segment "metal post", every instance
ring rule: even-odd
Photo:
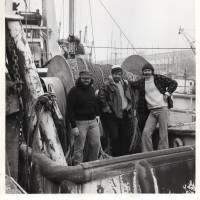
[[[69,0],[69,35],[73,36],[74,34],[74,0]]]
[[[184,76],[184,93],[186,93],[186,82],[187,74],[186,69],[185,67]]]

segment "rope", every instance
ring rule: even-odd
[[[92,33],[92,37],[93,39],[91,49],[91,53],[92,51],[92,49],[94,45],[94,36],[93,23],[92,16],[91,5],[91,1],[89,0],[90,16],[91,23]],[[94,49],[94,56],[95,62],[96,64],[96,60],[95,47]]]
[[[37,121],[35,125],[33,130],[32,131],[30,126],[28,127],[27,138],[26,156],[25,162],[26,168],[25,178],[26,182],[26,188],[28,191],[30,186],[29,184],[29,180],[28,182],[30,175],[30,167],[28,157],[28,149],[31,138],[33,138],[33,137],[39,128],[40,120],[41,120],[41,116],[44,111],[44,109],[48,109],[47,108],[50,110],[51,109],[50,106],[48,95],[50,94],[46,93],[42,95],[34,102],[31,112],[30,120],[32,120],[32,117],[35,113],[37,117]]]
[[[115,24],[119,29],[129,43],[134,51],[135,51],[137,55],[138,53],[135,48],[134,46],[128,38],[126,34],[125,34],[120,26],[117,22],[112,16],[108,9],[106,7],[101,0],[99,0],[100,3],[106,11],[111,18]]]
[[[100,149],[98,159],[100,160],[105,159],[109,159],[113,157],[107,154],[107,153],[103,151],[102,147],[100,147]]]
[[[26,162],[25,160],[26,166],[26,185],[28,189],[29,187],[29,185],[28,178],[30,174],[30,167],[28,157],[28,149],[31,138],[33,138],[35,134],[39,128],[40,123],[42,114],[45,111],[50,111],[52,115],[55,126],[59,134],[60,135],[65,137],[67,134],[65,133],[66,129],[64,123],[63,118],[61,118],[59,114],[57,109],[56,98],[55,94],[51,92],[47,92],[37,98],[32,107],[30,119],[30,121],[35,114],[37,118],[36,125],[35,123],[34,127],[32,131],[30,125],[27,134],[27,141],[26,158]],[[68,151],[70,151],[70,145],[66,145],[65,142],[65,138],[63,139],[62,137],[63,141],[60,141],[63,149],[63,151],[67,151],[67,148],[66,150],[64,149],[68,147]],[[46,136],[41,134],[41,137],[43,141],[47,141],[47,138],[45,137]],[[44,147],[44,143],[42,143],[43,145],[42,150]],[[64,141],[64,143],[62,146],[62,142]]]
[[[64,152],[64,153],[68,150],[66,149],[71,147],[70,146],[66,144],[66,137],[68,136],[66,133],[66,128],[64,123],[63,118],[59,110],[58,106],[56,102],[56,98],[55,94],[51,92],[46,92],[48,93],[45,93],[41,96],[38,99],[35,106],[36,113],[40,113],[43,108],[45,112],[47,110],[51,112],[55,126],[58,132],[58,136],[60,140],[62,148]],[[69,141],[70,141],[68,137],[67,139]]]

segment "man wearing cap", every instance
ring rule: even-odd
[[[97,159],[100,147],[100,133],[99,126],[97,121],[97,117],[99,114],[97,102],[96,100],[94,88],[92,86],[93,81],[91,73],[87,71],[81,71],[79,74],[80,77],[77,79],[76,84],[69,92],[67,99],[67,105],[68,113],[73,135],[75,140],[74,141],[74,145],[73,166],[83,162],[83,152],[85,144],[87,137],[87,143],[89,148],[87,157],[87,161],[92,161]]]
[[[110,138],[111,144],[111,150],[112,156],[118,156],[125,155],[129,153],[129,148],[131,140],[131,119],[133,115],[132,102],[132,98],[130,88],[128,81],[123,80],[122,77],[123,72],[120,65],[113,65],[111,71],[112,76],[109,80],[104,83],[103,87],[99,90],[98,97],[100,106],[103,114],[104,122],[104,126],[107,130]]]
[[[157,123],[159,123],[159,138],[158,149],[162,149],[169,148],[168,139],[168,108],[172,108],[173,104],[171,97],[171,94],[176,90],[177,86],[177,82],[167,77],[162,75],[154,74],[154,68],[150,63],[146,63],[142,68],[143,78],[139,80],[134,82],[130,82],[132,89],[138,89],[139,93],[139,99],[137,109],[138,114],[139,118],[139,125],[141,130],[143,130],[142,135],[142,148],[143,152],[149,151],[153,151],[152,134],[156,127]]]

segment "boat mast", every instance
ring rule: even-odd
[[[47,27],[46,28],[46,30],[45,34],[47,39],[46,42],[46,54],[47,60],[51,59],[53,56],[61,54],[60,53],[60,51],[59,46],[57,42],[59,38],[59,34],[56,20],[55,9],[55,4],[54,0],[42,0],[42,14],[43,26]]]
[[[69,54],[70,58],[74,58],[75,56],[75,44],[74,29],[74,0],[69,0],[69,40],[68,38],[69,44]]]
[[[69,0],[69,34],[70,36],[74,36],[74,0]]]

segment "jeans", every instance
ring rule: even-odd
[[[142,135],[142,151],[144,152],[149,151],[153,151],[152,135],[156,127],[157,123],[159,123],[159,138],[158,149],[164,149],[169,148],[168,139],[168,108],[164,107],[160,108],[153,109],[151,110],[146,122],[145,125]]]
[[[88,147],[89,149],[88,150],[87,161],[90,161],[97,160],[101,144],[100,141],[100,133],[99,126],[95,118],[94,120],[76,121],[77,128],[79,129],[79,135],[74,137],[74,147],[73,164],[76,165],[82,162],[83,162],[83,153],[86,141],[87,138]]]

